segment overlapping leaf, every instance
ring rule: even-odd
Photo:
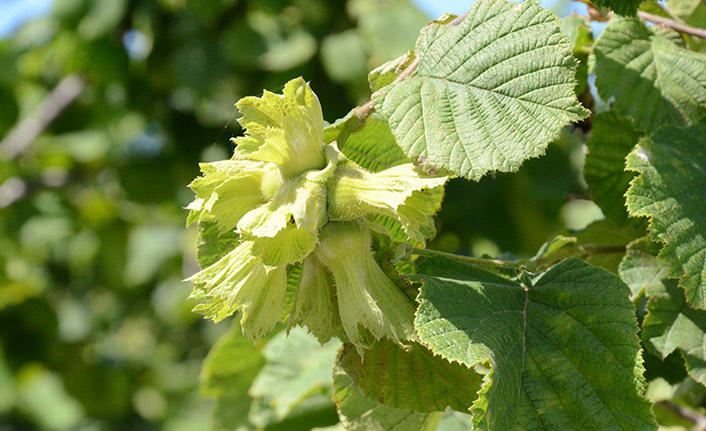
[[[389,126],[378,114],[372,114],[366,121],[364,127],[346,136],[345,142],[338,141],[338,147],[341,152],[357,164],[364,168],[373,172],[377,172],[390,167],[404,163],[408,161],[396,143],[394,137],[390,131]]]
[[[648,313],[644,321],[642,337],[647,347],[663,359],[676,350],[682,350],[689,374],[701,384],[706,385],[706,311],[692,309],[685,301],[684,293],[671,282],[666,282],[664,288],[657,292],[652,292],[647,309]]]
[[[604,214],[619,224],[624,224],[628,218],[625,202],[624,194],[628,187],[630,181],[636,174],[625,171],[625,158],[637,142],[640,136],[630,123],[620,118],[614,112],[606,112],[597,115],[593,120],[593,125],[591,137],[587,142],[588,152],[585,163],[584,175],[590,189],[591,197],[601,208]]]
[[[656,430],[649,404],[640,394],[643,388],[641,355],[633,306],[628,298],[628,289],[615,275],[575,259],[565,260],[533,278],[526,276],[520,281],[508,280],[467,265],[440,258],[432,258],[419,269],[423,283],[415,325],[422,343],[446,358],[471,366],[482,362],[493,369],[472,410],[477,429],[495,431],[541,429],[563,430]]]
[[[590,21],[587,17],[583,17],[576,14],[573,14],[562,19],[560,28],[563,33],[567,35],[571,43],[572,52],[579,62],[576,73],[577,83],[575,90],[577,95],[581,95],[586,88],[588,76],[588,55],[594,42]]]
[[[498,0],[488,0],[474,4],[468,16],[457,27],[433,23],[423,29],[415,48],[420,61],[413,77],[385,87],[374,95],[375,108],[389,120],[391,129],[407,156],[451,171],[470,179],[478,179],[489,171],[514,171],[526,159],[543,153],[548,143],[556,137],[563,126],[587,116],[574,95],[576,61],[570,52],[570,41],[561,33],[557,17],[532,2],[508,3]]]
[[[706,117],[706,55],[682,48],[638,19],[617,17],[612,19],[596,43],[594,50],[595,60],[596,85],[599,93],[605,100],[615,98],[615,109],[621,116],[632,116],[638,129],[651,132],[666,124],[693,124]]]
[[[415,52],[411,51],[406,54],[385,63],[373,70],[368,75],[368,80],[371,91],[375,92],[379,90],[383,87],[390,84],[412,63],[415,58]]]
[[[482,377],[477,373],[458,363],[452,363],[439,356],[435,355],[425,347],[415,343],[405,348],[384,339],[365,352],[364,358],[360,356],[352,345],[345,345],[340,356],[340,363],[357,386],[368,398],[377,400],[388,407],[414,410],[422,412],[442,411],[449,407],[456,410],[464,411],[470,407],[476,397],[481,385]]]
[[[658,250],[658,246],[650,241],[646,238],[642,238],[635,241],[628,245],[624,256],[619,267],[619,275],[631,290],[633,298],[644,292],[650,294],[650,292],[656,289],[658,291],[664,289],[663,281],[667,277],[668,267],[654,255]]]
[[[433,431],[442,416],[441,412],[424,413],[408,410],[389,408],[375,401],[365,398],[359,389],[354,386],[351,379],[340,366],[336,366],[333,373],[334,381],[334,394],[333,399],[337,407],[340,419],[346,431]]]
[[[653,239],[665,244],[658,256],[669,264],[669,276],[679,278],[679,284],[685,291],[687,302],[698,308],[706,308],[706,201],[706,155],[703,145],[706,140],[706,125],[698,125],[685,128],[667,127],[661,129],[649,138],[644,138],[627,158],[627,168],[641,174],[633,180],[626,196],[630,215],[650,217],[650,234]]]

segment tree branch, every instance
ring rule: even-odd
[[[699,28],[680,23],[672,19],[652,14],[642,11],[638,11],[637,16],[643,20],[657,24],[664,27],[672,29],[679,32],[706,39],[706,29]],[[612,17],[613,13],[611,10],[605,15],[592,4],[590,0],[578,0],[588,6],[589,16],[592,21],[605,21]],[[706,0],[702,0],[703,4],[706,5]]]
[[[652,14],[642,11],[638,11],[637,16],[644,20],[672,29],[679,32],[706,39],[706,29],[702,29],[677,22],[671,19]]]
[[[0,151],[9,159],[16,158],[28,150],[34,141],[56,118],[62,112],[79,96],[85,87],[84,79],[74,75],[69,75],[61,80],[57,85],[42,101],[33,113],[18,124],[0,143]]]

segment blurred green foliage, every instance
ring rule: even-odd
[[[26,24],[11,38],[0,42],[0,136],[5,136],[20,123],[36,118],[38,107],[53,97],[52,89],[70,75],[86,83],[78,95],[39,136],[15,154],[0,146],[0,430],[115,430],[300,429],[333,426],[338,422],[331,400],[330,368],[335,348],[328,346],[307,362],[296,362],[319,348],[299,332],[288,342],[280,332],[269,344],[253,346],[225,323],[216,325],[190,312],[189,285],[180,281],[196,271],[195,231],[184,229],[185,205],[193,198],[186,186],[198,173],[198,162],[229,158],[232,147],[228,138],[240,134],[233,102],[246,95],[260,95],[263,88],[278,92],[291,77],[304,76],[321,99],[325,118],[331,123],[370,98],[366,72],[412,49],[419,30],[429,19],[406,0],[157,0],[56,0],[52,15]],[[569,224],[587,224],[586,211],[574,211],[564,195],[586,193],[578,167],[582,165],[581,132],[567,130],[543,158],[531,160],[517,174],[505,174],[472,183],[456,179],[448,185],[446,202],[438,218],[439,236],[430,246],[448,251],[475,254],[508,252],[529,256],[546,239]],[[200,370],[205,357],[220,336],[218,343]],[[464,422],[451,416],[441,423]]]

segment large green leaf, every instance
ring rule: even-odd
[[[337,407],[340,419],[346,431],[433,431],[442,416],[441,412],[424,413],[408,410],[389,408],[375,401],[365,398],[359,389],[354,386],[352,380],[340,366],[336,366],[333,371],[334,383],[334,392],[333,399]]]
[[[634,241],[627,246],[626,252],[619,266],[618,272],[620,276],[630,289],[634,298],[644,292],[648,293],[656,289],[663,290],[664,288],[663,282],[667,276],[668,270],[666,265],[655,256],[659,248],[659,246],[651,242],[646,237]]]
[[[685,291],[687,302],[698,308],[706,308],[706,215],[706,203],[703,198],[706,194],[706,154],[702,145],[706,140],[706,125],[697,125],[686,128],[665,127],[650,137],[642,140],[627,159],[627,168],[641,174],[633,180],[626,195],[629,213],[634,216],[646,216],[651,219],[649,228],[652,239],[665,244],[658,256],[669,264],[669,276],[679,279],[679,284]]]
[[[340,363],[357,386],[368,398],[377,400],[388,407],[406,409],[424,412],[445,410],[447,406],[453,409],[464,411],[469,408],[476,398],[482,379],[479,374],[458,363],[454,363],[434,354],[425,347],[415,343],[403,348],[389,340],[383,339],[365,352],[364,358],[359,355],[353,345],[345,344],[340,357]]]
[[[622,116],[629,116],[633,118],[638,129],[651,132],[666,124],[693,124],[706,117],[706,55],[694,52],[678,46],[665,35],[647,26],[637,18],[626,18],[614,17],[597,41],[594,49],[595,61],[596,85],[600,96],[606,100],[615,98],[615,109]]]
[[[576,259],[566,260],[535,276],[524,275],[520,280],[509,280],[463,264],[436,257],[425,262],[419,270],[424,283],[420,296],[420,304],[415,322],[420,340],[436,353],[467,365],[485,364],[493,369],[472,409],[474,422],[479,429],[495,431],[522,430],[656,430],[649,403],[640,394],[644,385],[641,355],[633,306],[628,297],[629,291],[617,276]]]
[[[490,171],[514,171],[528,158],[543,154],[548,143],[557,137],[562,127],[587,116],[574,95],[576,62],[570,51],[570,41],[560,31],[558,18],[532,2],[510,3],[499,0],[488,0],[474,3],[468,16],[457,27],[433,23],[423,29],[416,45],[416,52],[420,59],[414,76],[383,88],[374,95],[375,108],[386,117],[399,144],[408,156],[435,167],[446,168],[469,179],[478,179]]]
[[[677,349],[682,351],[690,375],[702,384],[706,386],[706,311],[692,309],[686,302],[683,291],[667,281],[664,288],[659,292],[652,292],[648,305],[648,313],[644,321],[642,337],[647,347],[663,359]]]
[[[591,197],[598,204],[605,215],[619,224],[624,224],[628,217],[625,205],[624,193],[628,188],[630,180],[636,175],[632,172],[625,172],[625,158],[637,142],[640,136],[633,128],[629,122],[620,118],[613,112],[599,113],[594,119],[591,137],[587,142],[588,152],[585,163],[584,172],[585,179],[589,186]]]

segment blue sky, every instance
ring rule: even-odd
[[[43,16],[51,10],[53,0],[0,0],[0,38],[5,38],[13,32],[24,22],[30,19]],[[430,17],[435,18],[446,12],[459,15],[469,9],[473,0],[412,0],[418,7],[426,12]],[[571,11],[576,9],[585,14],[585,7],[582,3],[565,0],[542,0],[541,5],[562,16],[568,15]]]
[[[444,13],[452,13],[458,15],[466,12],[470,7],[472,0],[412,0],[418,7],[434,18],[438,17]],[[568,15],[574,10],[578,10],[579,13],[586,14],[586,8],[584,4],[577,2],[572,2],[568,0],[541,0],[540,4],[544,7],[556,13],[561,17]]]
[[[17,29],[20,24],[30,19],[46,15],[51,9],[54,0],[0,0],[0,38],[4,38],[8,36]]]

